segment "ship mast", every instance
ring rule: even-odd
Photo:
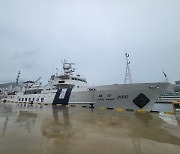
[[[16,86],[18,86],[19,79],[20,75],[20,71],[19,70],[16,80]]]
[[[125,79],[124,83],[125,85],[128,80],[130,84],[132,83],[131,74],[129,66],[130,62],[128,59],[129,55],[128,53],[125,54],[126,58],[126,68]]]
[[[63,67],[64,75],[69,76],[73,75],[74,71],[75,73],[75,68],[74,68],[71,66],[76,64],[74,63],[68,63],[66,60],[62,61],[63,65]]]
[[[163,71],[163,75],[164,75],[166,83],[167,82],[169,82],[169,80],[166,73]]]

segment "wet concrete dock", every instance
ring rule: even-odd
[[[56,106],[42,106],[41,109],[38,105],[26,106],[18,104],[0,102],[0,154],[25,154],[23,153],[30,154],[57,154],[61,153],[66,154],[90,154],[94,153],[99,154],[117,154],[121,153],[132,154],[150,154],[154,153],[163,154],[176,154],[180,153],[180,126],[174,115],[168,115],[153,113],[142,113],[126,111],[121,112],[117,112],[113,110],[108,110],[102,111],[94,109],[84,108],[79,108]]]

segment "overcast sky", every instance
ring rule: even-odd
[[[130,54],[130,67],[133,82],[156,82],[165,80],[162,71],[168,75],[170,82],[180,79],[180,0],[0,0],[0,83],[15,81],[18,71],[21,71],[20,80],[35,80],[40,76],[45,84],[51,75],[56,72],[56,67],[62,70],[62,60],[66,59],[70,62],[76,63],[77,72],[85,77],[90,84],[105,84],[124,83],[126,61],[124,53],[127,52]]]

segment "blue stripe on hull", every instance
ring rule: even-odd
[[[72,89],[73,88],[68,88],[65,94],[65,96],[62,100],[62,98],[59,98],[62,91],[62,89],[58,89],[55,96],[52,104],[55,105],[57,104],[68,105],[68,104],[70,97]]]

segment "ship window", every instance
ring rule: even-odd
[[[40,94],[42,90],[43,89],[35,89],[33,90],[27,90],[23,93],[26,94]]]
[[[106,95],[109,97],[111,97],[111,94]]]
[[[24,98],[22,98],[22,101],[24,101]]]
[[[44,102],[44,98],[41,98],[41,102]]]
[[[79,88],[79,86],[76,87]]]
[[[65,81],[59,81],[59,83],[65,83]]]
[[[91,91],[95,91],[97,89],[90,88],[87,90]]]
[[[27,98],[25,98],[25,101],[27,101]]]
[[[29,101],[31,101],[31,98],[29,98]]]
[[[21,101],[21,98],[19,98],[19,101]]]
[[[36,99],[34,98],[31,100],[34,101]]]
[[[102,94],[100,94],[99,97],[102,97]]]
[[[36,101],[39,101],[39,98],[37,98]]]

